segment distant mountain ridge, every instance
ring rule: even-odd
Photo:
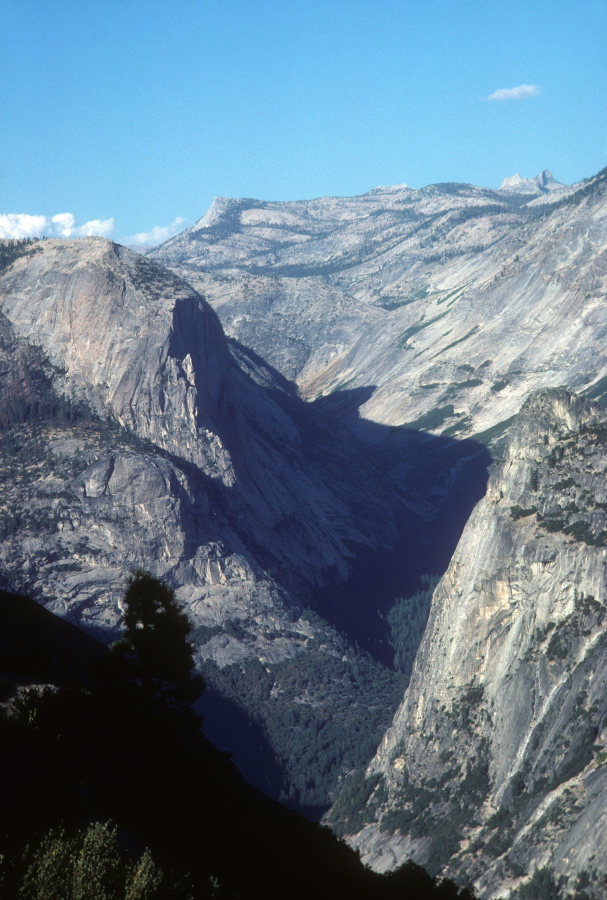
[[[295,383],[303,397],[336,403],[339,391],[358,391],[362,399],[349,423],[364,437],[366,420],[393,427],[416,426],[465,438],[485,432],[516,413],[531,389],[564,384],[577,391],[591,391],[606,372],[603,349],[604,323],[600,310],[605,274],[602,252],[605,244],[604,214],[606,181],[604,172],[578,185],[529,195],[509,190],[492,191],[468,185],[440,184],[424,188],[374,192],[358,197],[282,203],[224,199],[211,207],[214,225],[189,229],[150,253],[200,289],[216,310],[228,335],[249,346]],[[551,185],[548,173],[537,177]]]
[[[567,186],[557,181],[548,169],[545,169],[533,179],[523,178],[517,173],[513,176],[504,179],[500,185],[500,190],[510,191],[525,194],[539,194],[548,193],[561,190]]]

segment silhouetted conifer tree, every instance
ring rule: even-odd
[[[117,681],[140,692],[144,701],[161,704],[168,709],[184,712],[199,697],[203,687],[202,677],[194,672],[193,648],[188,639],[192,623],[177,601],[171,588],[141,568],[130,576],[124,600],[126,608],[124,618],[125,630],[121,638],[111,648],[108,669]]]

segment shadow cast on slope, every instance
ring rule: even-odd
[[[387,426],[360,418],[359,408],[370,399],[375,388],[367,386],[359,389],[338,392],[312,403],[323,420],[347,428],[352,448],[392,486],[393,505],[385,513],[395,521],[398,537],[394,545],[376,549],[352,547],[351,575],[343,582],[334,581],[314,593],[313,604],[318,613],[384,664],[391,665],[393,654],[385,618],[397,598],[408,597],[420,590],[424,574],[443,575],[474,506],[485,494],[492,457],[487,447],[471,439],[459,440],[402,427]]]
[[[197,704],[197,711],[203,716],[205,736],[221,750],[229,752],[230,757],[248,783],[256,787],[268,796],[279,799],[284,791],[284,773],[266,736],[262,727],[245,709],[212,685],[213,673],[213,664],[202,668],[207,686]],[[299,810],[305,814],[309,813],[314,819],[314,811]],[[318,817],[322,815],[324,808]]]
[[[267,393],[299,431],[301,459],[348,505],[354,522],[360,521],[368,531],[370,521],[385,536],[374,545],[349,541],[347,548],[348,577],[343,579],[334,571],[325,571],[322,584],[274,557],[238,520],[238,488],[218,488],[231,511],[230,524],[263,570],[304,606],[310,608],[383,665],[392,666],[394,653],[385,618],[397,599],[410,596],[421,589],[423,575],[443,575],[473,508],[485,493],[492,456],[486,446],[471,439],[461,440],[399,426],[389,426],[361,418],[359,411],[376,389],[372,385],[337,392],[308,404],[301,399],[288,381],[248,348],[231,341],[236,362],[244,379],[253,386],[252,367],[266,384]],[[248,471],[252,449],[241,455],[241,443],[235,438],[233,420],[217,432],[232,456],[238,484],[254,483],[255,475]],[[276,437],[261,436],[281,452]],[[261,424],[250,419],[250,426],[259,429]]]

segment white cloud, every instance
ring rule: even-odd
[[[77,226],[75,216],[70,213],[62,213],[49,217],[41,215],[17,214],[0,214],[0,239],[19,239],[31,237],[76,237],[97,236],[108,237],[114,231],[114,218],[90,220],[81,226]]]
[[[109,237],[112,233],[114,229],[114,218],[112,217],[104,220],[97,219],[86,222],[85,224],[76,229],[77,236],[94,236]]]
[[[19,239],[38,236],[43,234],[49,220],[44,216],[39,216],[23,214],[0,214],[0,238],[5,239]]]
[[[75,217],[70,213],[62,213],[64,214],[59,214],[52,217],[51,221],[61,237],[69,237],[72,235],[75,225]]]
[[[488,100],[500,101],[507,100],[523,100],[540,94],[540,87],[537,85],[531,85],[523,84],[516,87],[508,89],[500,89],[494,92],[487,97]]]
[[[182,228],[184,221],[183,217],[177,216],[170,225],[164,226],[156,226],[148,232],[139,233],[124,239],[124,243],[134,246],[156,246],[179,232]]]

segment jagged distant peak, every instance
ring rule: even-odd
[[[500,185],[500,190],[504,190],[515,191],[519,193],[546,193],[564,188],[566,185],[557,181],[553,176],[549,169],[545,169],[534,178],[523,178],[518,172],[513,176],[503,179]]]
[[[219,196],[215,196],[214,200],[209,208],[201,218],[188,230],[191,232],[218,224],[230,211],[238,209],[247,201],[243,199]],[[259,203],[255,199],[248,201],[252,204]]]
[[[517,173],[510,177],[504,178],[500,185],[500,190],[505,189],[513,189],[526,182],[530,180],[524,179]]]

